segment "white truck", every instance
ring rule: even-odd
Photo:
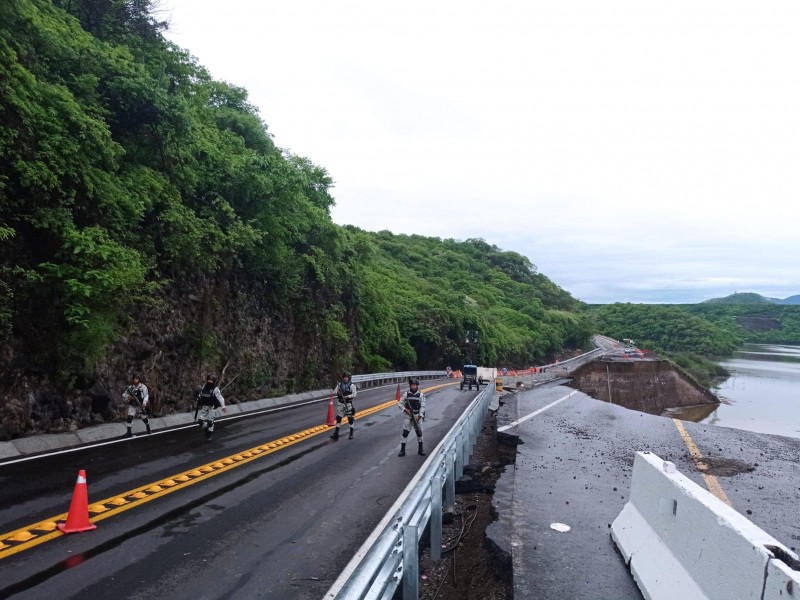
[[[482,367],[478,366],[477,369],[477,376],[480,383],[490,382],[494,382],[497,376],[497,368]]]

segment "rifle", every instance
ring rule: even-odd
[[[195,404],[194,421],[197,421],[197,418],[199,410],[200,404],[200,400],[203,389],[201,388],[200,392],[198,394]]]
[[[407,402],[404,408],[404,412],[409,415],[417,438],[421,438],[422,434],[417,419],[412,410],[408,407]]]
[[[415,433],[418,438],[422,438],[422,434],[417,418],[412,413],[411,417],[412,425],[415,431]]]
[[[139,412],[147,416],[148,413],[146,407],[142,403],[138,395],[126,391],[126,394],[129,399],[133,399],[137,408]],[[141,415],[138,416],[141,418]]]
[[[345,405],[345,416],[355,416],[355,409],[353,405],[353,398],[352,394],[345,396],[344,395],[340,396],[337,393],[337,400],[342,401]]]

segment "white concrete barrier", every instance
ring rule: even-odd
[[[797,567],[797,556],[782,544],[730,507],[674,469],[674,465],[649,452],[638,452],[636,456],[629,500],[612,525],[611,534],[645,598],[649,600],[765,600],[775,598],[800,600],[800,572],[778,558],[766,546],[778,547],[784,558]]]

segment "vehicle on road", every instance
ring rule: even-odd
[[[496,379],[497,375],[497,369],[489,367],[483,367],[477,366],[478,382],[482,385],[487,384],[492,382]]]
[[[466,384],[471,392],[473,384],[477,390],[480,390],[480,383],[478,379],[478,367],[475,365],[464,365],[462,371],[462,381],[460,385],[460,389],[463,390]]]

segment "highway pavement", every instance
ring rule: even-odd
[[[797,508],[800,504],[800,440],[675,420],[633,411],[599,401],[566,386],[551,384],[503,398],[511,414],[502,421],[528,419],[507,430],[520,441],[515,468],[502,476],[497,489],[506,489],[496,507],[500,516],[498,535],[509,536],[513,567],[514,594],[516,598],[617,600],[642,598],[610,536],[610,525],[627,502],[635,451],[648,450],[676,464],[678,470],[727,501],[742,514],[790,548],[800,548],[800,524],[797,519]],[[558,523],[570,526],[569,532],[561,532],[551,527]],[[698,469],[698,460],[708,465],[705,474]]]
[[[16,532],[13,539],[0,544],[0,597],[47,599],[52,598],[320,598],[422,464],[411,432],[408,457],[397,458],[403,418],[394,405],[357,419],[354,441],[342,436],[337,442],[329,438],[329,430],[316,429],[326,420],[327,402],[217,424],[214,441],[204,443],[199,430],[182,430],[21,462],[0,464],[0,533]],[[441,381],[425,382],[423,388],[445,385],[429,393],[425,433],[426,449],[433,449],[476,394]],[[89,499],[96,531],[66,535],[48,531],[49,519],[67,511],[79,468],[87,471]],[[396,386],[361,391],[355,401],[358,412],[393,401]]]

